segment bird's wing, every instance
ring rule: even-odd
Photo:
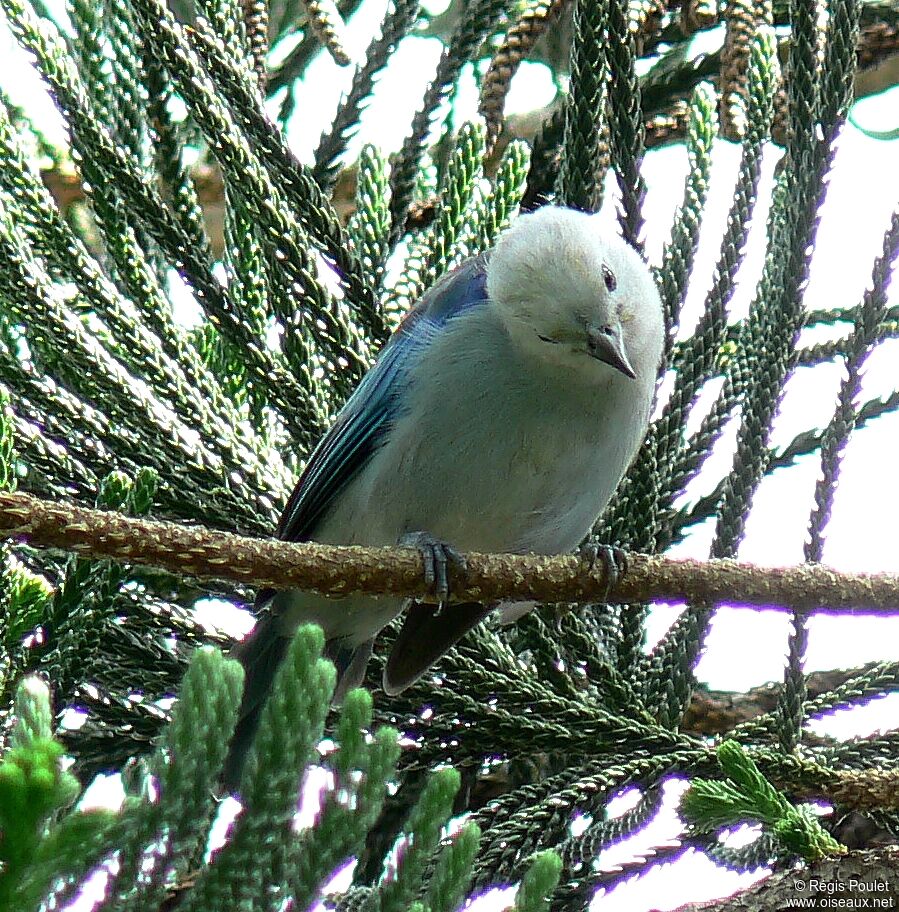
[[[412,363],[427,347],[443,324],[464,311],[487,302],[486,281],[486,255],[482,254],[466,261],[428,290],[404,318],[384,347],[372,369],[368,372],[312,454],[283,512],[276,535],[283,540],[298,541],[314,538],[316,524],[338,495],[367,462],[382,443],[387,430],[403,407],[397,392],[403,388],[402,381]]]

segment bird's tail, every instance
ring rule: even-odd
[[[337,682],[332,700],[332,706],[337,707],[341,706],[348,691],[363,684],[365,673],[373,648],[373,638],[355,647],[346,645],[344,641],[336,640],[331,640],[326,643],[324,657],[330,659],[335,665],[337,672]]]
[[[290,641],[279,632],[276,618],[266,614],[260,617],[252,631],[232,648],[230,657],[235,658],[242,664],[245,674],[243,693],[238,718],[224,767],[223,784],[228,791],[237,791],[247,753],[256,733],[262,708],[271,688],[276,671],[283,659]]]
[[[230,656],[240,661],[245,671],[244,688],[238,719],[224,766],[223,783],[227,791],[234,792],[238,790],[247,754],[256,734],[262,709],[271,689],[275,675],[286,653],[290,640],[281,633],[278,619],[268,614],[262,614],[250,634],[232,648]],[[337,672],[337,683],[331,704],[338,707],[349,690],[361,684],[372,650],[373,640],[354,647],[346,645],[344,641],[331,639],[326,642],[323,655],[335,664]]]

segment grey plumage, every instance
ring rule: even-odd
[[[311,459],[282,518],[279,536],[334,544],[395,545],[408,533],[422,531],[463,551],[563,553],[578,547],[607,503],[638,448],[647,427],[663,339],[662,306],[647,266],[621,239],[603,232],[594,217],[570,210],[548,207],[519,218],[490,254],[469,261],[430,290],[402,324]],[[337,601],[301,591],[262,594],[269,615],[238,649],[254,687],[245,694],[244,721],[234,751],[252,734],[252,720],[274,668],[252,669],[253,662],[273,654],[264,641],[289,637],[301,622],[321,624],[334,654],[344,653],[341,693],[361,680],[373,636],[403,609],[400,600],[355,596]],[[411,613],[385,670],[384,690],[395,693],[409,685],[487,613],[483,606],[453,606],[438,615],[425,605]],[[346,662],[347,650],[363,649],[362,661]]]

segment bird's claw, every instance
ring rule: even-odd
[[[579,548],[579,556],[581,560],[591,572],[595,569],[597,562],[601,563],[604,569],[605,584],[600,601],[607,603],[610,591],[619,583],[622,576],[626,573],[628,564],[627,553],[619,547],[588,540]]]
[[[425,532],[410,532],[400,539],[399,546],[416,550],[421,554],[424,567],[424,579],[427,586],[432,589],[441,606],[448,601],[450,592],[447,570],[448,565],[452,564],[457,570],[465,572],[466,564],[463,555],[454,548]]]

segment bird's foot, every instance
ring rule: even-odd
[[[455,549],[426,532],[411,532],[403,535],[399,542],[400,547],[414,549],[421,554],[424,566],[424,577],[427,587],[432,588],[440,606],[449,600],[450,588],[446,569],[451,563],[456,570],[464,572],[466,565],[463,555]]]
[[[595,569],[597,562],[601,563],[605,571],[605,584],[600,601],[607,602],[610,592],[618,583],[627,570],[628,561],[626,552],[619,547],[588,540],[579,548],[578,555],[581,560],[591,572]]]

